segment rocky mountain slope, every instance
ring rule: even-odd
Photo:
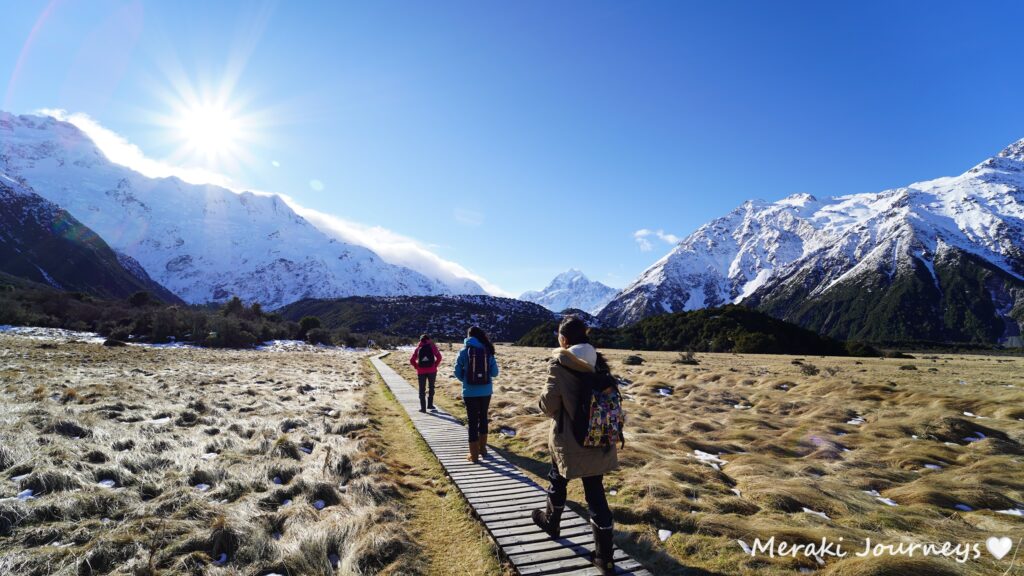
[[[572,308],[583,310],[591,314],[596,314],[617,294],[617,290],[596,281],[591,281],[581,271],[570,269],[554,278],[548,286],[540,291],[529,291],[522,294],[519,299],[525,301],[536,303],[556,312]]]
[[[109,161],[89,138],[75,126],[48,117],[12,115],[0,112],[0,171],[31,186],[40,195],[61,206],[103,237],[114,249],[136,260],[149,275],[189,303],[220,302],[234,295],[272,309],[301,298],[364,295],[444,294],[475,287],[478,293],[484,292],[476,283],[460,281],[457,289],[404,267],[389,264],[367,248],[335,240],[298,215],[279,196],[235,192],[213,185],[192,185],[174,177],[153,179]]]
[[[111,249],[102,238],[67,212],[6,175],[0,172],[0,272],[63,290],[81,292],[102,298],[125,298],[138,291],[146,291],[164,302],[181,303],[180,299],[152,280],[134,260]]]
[[[370,297],[354,297],[331,300],[305,299],[286,306],[278,311],[286,319],[297,321],[306,316],[318,316],[325,326],[332,329],[343,328],[362,333],[378,332],[415,339],[424,332],[439,340],[461,342],[470,326],[477,325],[484,329],[494,341],[516,341],[537,325],[550,321],[558,316],[540,305],[507,298],[473,295],[458,296]]]
[[[748,201],[727,215],[702,226],[641,275],[600,312],[599,317],[607,324],[624,325],[652,315],[739,302],[837,338],[879,341],[922,340],[1019,344],[1024,315],[1024,143],[1022,139],[961,175],[935,179],[877,193],[863,193],[821,200],[803,193],[776,202]]]

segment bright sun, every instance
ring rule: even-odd
[[[231,154],[236,150],[241,138],[241,129],[240,124],[229,111],[221,107],[206,105],[198,105],[182,111],[178,124],[178,128],[187,146],[194,152],[210,159],[214,159]]]

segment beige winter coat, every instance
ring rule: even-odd
[[[577,371],[593,372],[594,368],[565,349],[556,350],[555,358],[550,367],[546,388],[539,401],[541,411],[553,419],[549,436],[549,448],[561,475],[567,479],[573,479],[601,475],[615,470],[618,466],[616,447],[604,448],[584,448],[574,438],[572,422],[574,409],[578,401],[579,385],[577,379],[567,368]],[[559,433],[558,429],[558,421],[560,415],[565,420]]]

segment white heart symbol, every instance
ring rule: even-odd
[[[1012,549],[1012,540],[1008,537],[1003,537],[999,538],[995,537],[989,537],[986,541],[986,546],[988,550],[996,560],[1000,560]]]

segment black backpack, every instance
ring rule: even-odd
[[[433,351],[433,347],[430,343],[420,344],[418,355],[418,366],[421,368],[429,368],[435,366],[435,357]]]
[[[465,377],[466,383],[470,385],[485,385],[489,383],[490,379],[489,357],[486,350],[472,346],[467,346],[467,359]]]

